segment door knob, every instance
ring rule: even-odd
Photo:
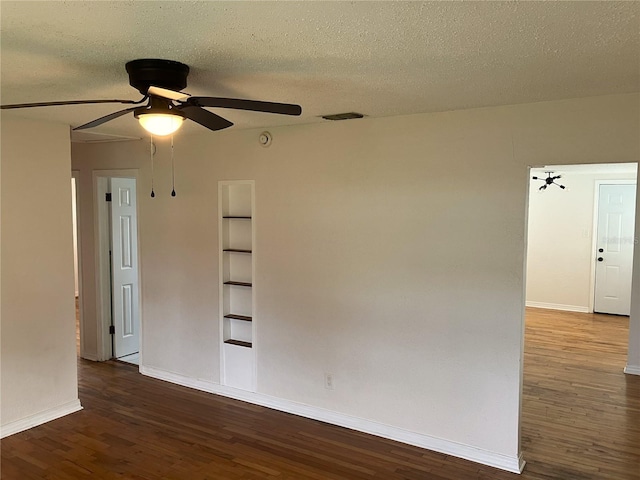
[[[600,262],[602,262],[604,260],[603,257],[598,257],[597,261],[598,260]]]
[[[598,251],[601,253],[605,252],[604,251],[604,249],[600,248]]]

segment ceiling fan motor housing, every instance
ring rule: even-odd
[[[176,91],[180,91],[187,87],[187,78],[189,71],[189,67],[185,64],[175,61],[159,59],[138,59],[126,63],[125,67],[129,77],[129,81],[130,85],[137,89],[141,94],[146,95],[150,86],[155,86]]]

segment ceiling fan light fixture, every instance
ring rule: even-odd
[[[177,131],[181,127],[184,120],[184,117],[175,114],[157,113],[146,113],[137,115],[139,122],[145,130],[154,135],[159,136],[164,136],[169,135]]]
[[[13,109],[51,106],[114,103],[133,105],[139,105],[149,100],[145,106],[135,106],[114,112],[73,128],[74,131],[94,128],[132,112],[146,131],[158,136],[167,136],[178,130],[186,118],[212,131],[220,130],[233,126],[233,122],[205,109],[205,107],[221,108],[298,116],[302,113],[301,105],[243,99],[201,96],[191,96],[181,91],[186,87],[189,68],[186,64],[169,60],[155,59],[139,59],[128,62],[125,66],[129,77],[129,83],[143,95],[142,99],[137,101],[127,100],[76,100],[0,105],[0,109]]]

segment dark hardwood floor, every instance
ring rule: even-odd
[[[530,309],[528,313],[526,334],[522,440],[527,467],[521,476],[433,452],[233,400],[181,387],[139,375],[135,366],[117,362],[96,363],[79,360],[79,385],[83,411],[1,440],[2,479],[227,479],[343,479],[468,480],[472,479],[573,480],[640,480],[640,377],[624,375],[628,318],[557,312]]]

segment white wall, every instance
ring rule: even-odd
[[[594,212],[597,180],[628,180],[636,182],[636,164],[625,167],[616,165],[614,169],[605,166],[589,168],[551,167],[532,171],[532,175],[546,178],[545,170],[555,170],[554,174],[562,173],[562,179],[557,182],[567,186],[566,191],[552,185],[542,193],[538,190],[543,181],[530,180],[526,303],[531,306],[585,312],[592,311],[592,301],[593,289],[592,276],[594,252],[593,247]]]
[[[3,114],[1,129],[2,186],[1,191],[2,232],[1,273],[1,412],[2,437],[79,409],[75,346],[75,321],[70,180],[71,176],[69,126],[6,118]]]
[[[144,142],[74,147],[74,168],[122,168],[123,160],[141,168],[139,194],[143,311],[143,371],[166,372],[166,378],[192,379],[200,385],[215,385],[219,380],[217,213],[217,181],[233,179],[256,180],[256,330],[258,395],[306,405],[437,440],[518,463],[524,296],[525,229],[528,165],[637,161],[640,156],[638,95],[621,95],[485,109],[274,128],[271,147],[259,147],[258,130],[228,131],[176,137],[176,198],[170,198],[169,145],[158,145],[155,200],[143,194],[150,172]],[[335,391],[324,389],[324,372],[334,375]]]

